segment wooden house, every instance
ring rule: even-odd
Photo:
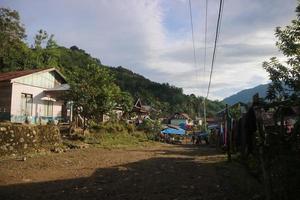
[[[186,125],[193,125],[193,121],[189,116],[188,114],[184,113],[175,113],[170,119],[170,123],[171,125],[175,125],[178,126],[183,124]]]
[[[39,69],[19,71],[0,73],[0,120],[4,120],[14,122],[23,123],[26,121],[30,123],[46,123],[50,121],[57,121],[67,117],[67,109],[65,101],[62,100],[62,94],[70,88],[64,76],[59,71],[54,68],[49,68],[47,69]]]

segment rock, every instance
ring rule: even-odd
[[[25,143],[23,147],[25,149],[27,149],[28,145]]]
[[[4,151],[7,151],[8,150],[6,146],[7,145],[2,145],[1,147],[0,145],[0,149]]]
[[[7,148],[11,151],[14,150],[13,146],[9,146],[9,148]]]
[[[53,152],[56,153],[62,153],[63,151],[63,149],[59,147],[56,147],[50,150]]]
[[[19,141],[19,142],[23,143],[25,141],[24,138],[20,138]]]
[[[0,127],[0,131],[3,132],[7,131],[8,130],[4,127]]]
[[[118,166],[118,171],[127,171],[128,169],[128,168],[120,166],[119,168]]]
[[[17,159],[17,161],[26,161],[27,159],[27,157],[25,156],[22,157]]]

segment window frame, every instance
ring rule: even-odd
[[[25,93],[21,93],[21,115],[24,116],[32,116],[33,104],[33,94]]]

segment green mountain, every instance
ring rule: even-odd
[[[259,93],[259,96],[262,97],[266,97],[268,86],[270,84],[262,84],[255,87],[243,90],[235,94],[230,96],[223,99],[223,101],[225,104],[232,105],[238,102],[248,103],[252,101],[252,97],[257,93]]]
[[[114,75],[116,79],[116,83],[121,89],[121,90],[129,92],[134,98],[134,99],[141,98],[142,102],[155,108],[156,109],[161,111],[162,115],[166,117],[175,112],[184,112],[188,114],[192,117],[198,116],[203,114],[203,97],[197,97],[193,94],[189,95],[184,94],[182,89],[168,84],[169,83],[160,83],[154,82],[140,75],[120,66],[116,68],[111,66],[110,69]],[[224,104],[219,101],[215,101],[207,100],[207,115],[212,117],[215,113],[224,108]]]

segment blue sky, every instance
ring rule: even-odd
[[[68,47],[75,45],[85,50],[93,56],[99,58],[103,64],[114,66],[123,66],[143,75],[151,80],[159,82],[167,82],[178,87],[182,87],[187,94],[194,93],[198,95],[204,95],[207,87],[211,55],[218,9],[218,0],[208,0],[208,62],[205,72],[203,66],[205,0],[192,0],[197,61],[197,65],[194,64],[189,13],[188,0],[61,0],[0,0],[0,5],[19,11],[22,21],[26,28],[28,44],[32,42],[32,38],[39,29],[44,29],[50,34],[54,34],[58,44]],[[212,83],[210,98],[215,99],[222,99],[244,89],[268,82],[268,76],[262,68],[262,63],[274,55],[284,59],[275,46],[276,41],[274,34],[275,27],[288,25],[295,15],[296,0],[225,0],[221,31]]]

